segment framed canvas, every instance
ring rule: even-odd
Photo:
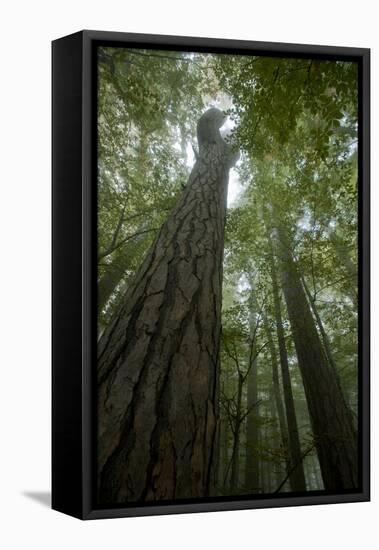
[[[53,41],[53,393],[52,508],[82,519],[364,501],[369,500],[369,53],[368,49],[84,31]]]

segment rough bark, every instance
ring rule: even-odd
[[[276,326],[283,387],[284,398],[288,429],[288,434],[290,450],[290,473],[289,478],[292,491],[306,491],[306,486],[301,448],[294,402],[290,375],[286,345],[283,326],[279,288],[272,241],[270,235],[268,235],[269,252],[273,295]]]
[[[325,489],[335,491],[343,489],[352,489],[358,487],[358,469],[357,438],[352,419],[351,413],[344,399],[337,372],[329,363],[322,345],[306,296],[296,264],[293,258],[282,226],[278,222],[275,240],[280,261],[282,284],[300,369],[302,377],[311,420],[315,443],[319,459]]]
[[[210,494],[217,415],[222,268],[228,172],[235,159],[218,132],[225,119],[218,109],[209,109],[198,121],[199,156],[181,196],[159,233],[129,288],[121,308],[98,343],[98,499],[103,504],[181,498],[202,497]]]

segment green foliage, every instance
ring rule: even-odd
[[[357,110],[358,106],[357,65],[351,62],[297,58],[232,56],[100,47],[98,55],[98,277],[100,282],[114,265],[125,265],[122,275],[99,313],[99,330],[105,327],[122,300],[129,279],[135,275],[154,237],[169,213],[188,178],[191,166],[191,146],[196,144],[196,122],[206,106],[213,104],[225,108],[234,124],[228,139],[242,152],[237,170],[241,191],[233,206],[228,208],[225,239],[220,393],[221,437],[220,494],[248,492],[243,475],[249,447],[246,437],[246,422],[249,414],[259,427],[260,439],[254,450],[260,461],[261,492],[274,491],[285,477],[288,451],[281,443],[277,412],[273,406],[272,364],[267,341],[267,325],[273,333],[276,346],[272,282],[269,261],[269,236],[279,224],[285,232],[288,245],[327,334],[346,397],[353,411],[357,411],[357,312],[355,299],[357,291]],[[284,329],[302,450],[312,447],[312,433],[293,340],[285,308],[282,302]],[[238,418],[241,419],[239,453],[240,486],[229,487],[232,450]],[[309,489],[323,488],[314,451],[304,459]],[[247,379],[253,368],[257,371],[259,407],[249,409],[247,402]],[[237,398],[241,376],[243,380],[240,404]],[[288,481],[281,490],[288,491]]]
[[[124,257],[128,258],[123,275],[106,306],[99,310],[99,330],[108,323],[126,288],[128,278],[135,273],[154,237],[173,206],[189,175],[187,154],[188,144],[195,143],[196,121],[203,109],[202,95],[213,92],[213,82],[204,81],[202,75],[207,69],[207,60],[201,56],[194,62],[188,54],[106,47],[98,50],[98,244],[99,256],[98,277],[99,283],[113,265],[119,264]]]

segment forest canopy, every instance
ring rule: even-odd
[[[357,211],[358,205],[358,70],[354,61],[203,53],[117,47],[98,47],[98,261],[97,276],[98,330],[99,500],[113,502],[309,491],[338,491],[357,487],[358,346],[357,341],[358,285]],[[225,190],[225,197],[216,190],[218,180]],[[206,324],[212,324],[212,334],[206,335]]]

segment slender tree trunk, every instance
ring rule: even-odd
[[[334,369],[338,377],[338,368],[333,356],[332,348],[330,342],[329,338],[324,328],[324,326],[314,299],[310,291],[302,274],[301,275],[301,280],[312,310],[319,330],[324,348],[325,353],[329,362],[330,366]],[[346,400],[346,402],[352,415],[353,423],[355,431],[357,428],[357,420],[354,416],[350,405],[348,397],[346,397],[346,390],[345,392],[342,390]]]
[[[118,313],[100,340],[98,348],[98,463],[99,501],[103,504],[206,496],[212,491],[211,485],[217,417],[222,268],[228,173],[234,159],[218,131],[225,119],[220,110],[210,109],[200,119],[198,125],[199,156],[181,196],[156,238],[128,291]]]
[[[225,479],[227,471],[229,459],[228,458],[228,421],[226,417],[222,416],[219,423],[220,431],[220,458],[218,470],[219,471],[218,478],[218,485],[222,490],[225,483]]]
[[[259,439],[259,414],[258,391],[258,362],[256,341],[257,331],[256,321],[254,317],[255,310],[257,309],[255,301],[252,296],[252,310],[250,314],[250,339],[251,337],[249,364],[249,371],[247,377],[247,392],[246,407],[248,412],[246,422],[246,449],[245,482],[246,488],[250,493],[259,492],[260,485],[259,470],[259,457],[258,453]],[[253,285],[251,282],[251,287],[253,290]]]
[[[268,464],[266,458],[262,452],[262,456],[260,459],[260,473],[261,471],[260,480],[260,492],[264,494],[270,492],[270,473],[268,470]],[[267,422],[266,424],[267,417],[265,411],[266,407],[262,405],[261,410],[261,416],[262,426],[260,430],[259,437],[261,449],[262,448],[267,445],[268,441],[267,432]]]
[[[316,481],[316,486],[317,490],[323,490],[324,486],[320,470],[320,467],[317,455],[315,455],[315,454],[311,456],[312,459],[313,469]]]
[[[214,448],[211,466],[210,467],[210,476],[208,481],[209,493],[210,496],[217,496],[219,493],[219,472],[220,466],[221,444],[221,431],[220,408],[219,387],[220,377],[220,373],[219,368],[216,377],[216,383],[215,394],[217,397],[216,403],[214,405],[214,412],[216,420],[216,432],[214,438]]]
[[[317,325],[320,332],[326,355],[330,364],[333,369],[337,371],[337,367],[335,362],[333,356],[328,336],[325,331],[320,315],[319,315],[317,307],[310,291],[303,276],[301,274],[301,280],[316,320]]]
[[[259,472],[259,458],[258,454],[259,438],[259,415],[258,392],[257,359],[255,359],[247,377],[247,409],[251,411],[247,414],[246,427],[246,468],[245,479],[246,489],[251,493],[259,492],[260,485]]]
[[[270,433],[271,431],[271,441],[270,445],[272,449],[278,452],[283,444],[283,435],[281,431],[279,416],[277,409],[277,400],[275,395],[276,391],[274,381],[269,393],[270,413],[271,418],[276,424],[272,423]],[[273,460],[271,463],[271,479],[272,481],[271,486],[278,487],[283,478],[281,470],[282,463],[278,460]],[[281,406],[283,415],[283,420],[285,423],[283,405],[281,402]],[[287,466],[288,462],[287,461],[285,471],[287,471]]]
[[[280,387],[278,363],[275,346],[270,327],[265,319],[265,330],[267,338],[271,361],[272,369],[273,393],[279,424],[282,447],[286,457],[285,462],[287,473],[290,469],[288,433],[287,429],[285,413],[281,393]],[[279,485],[281,478],[278,484]]]
[[[286,346],[283,325],[279,289],[272,243],[271,236],[268,235],[271,272],[274,306],[277,333],[281,368],[284,398],[288,429],[288,435],[290,447],[290,474],[289,478],[292,491],[306,491],[306,485],[302,460],[302,455],[295,409]]]
[[[244,383],[243,377],[241,373],[239,373],[238,380],[237,392],[236,413],[234,424],[234,434],[232,456],[231,476],[230,485],[231,489],[236,490],[239,484],[239,467],[240,463],[239,459],[240,449],[241,416],[242,399],[243,381]]]
[[[336,370],[330,366],[317,331],[298,271],[290,250],[282,227],[277,223],[276,238],[278,253],[280,259],[282,284],[290,322],[306,396],[325,489],[330,490],[352,489],[358,487],[358,468],[357,439],[350,411],[345,402]]]

